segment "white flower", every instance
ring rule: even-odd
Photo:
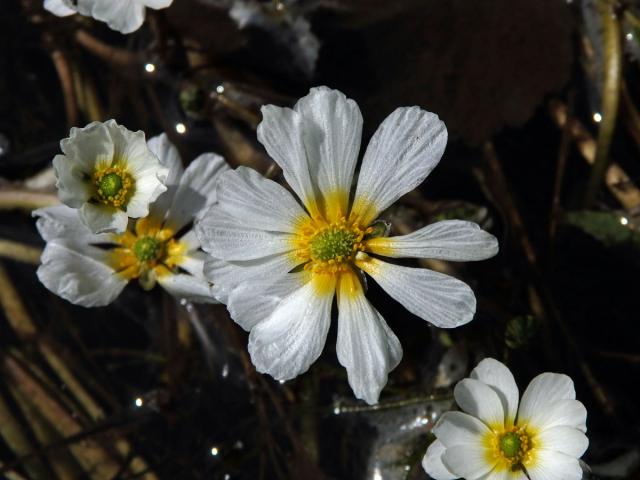
[[[396,109],[379,127],[365,154],[353,202],[348,201],[361,139],[362,118],[357,104],[337,91],[322,87],[313,89],[291,109],[268,106],[262,108],[263,120],[258,129],[258,138],[283,171],[285,178],[301,201],[306,211],[286,189],[243,166],[222,176],[218,188],[218,204],[207,213],[196,229],[204,250],[216,258],[205,263],[205,275],[214,282],[213,293],[226,304],[234,320],[250,332],[249,351],[257,369],[279,380],[288,380],[306,371],[322,352],[329,326],[334,293],[339,308],[337,348],[338,361],[347,368],[349,382],[357,397],[375,404],[390,372],[402,357],[401,345],[378,311],[365,299],[362,270],[368,273],[393,297],[413,313],[439,327],[452,328],[471,321],[476,303],[472,290],[461,281],[433,271],[387,263],[372,254],[394,257],[426,257],[450,260],[480,260],[497,254],[497,240],[471,222],[445,221],[428,226],[408,235],[392,238],[370,238],[374,219],[398,198],[418,186],[438,163],[447,141],[446,128],[437,116],[416,107]]]
[[[83,128],[72,128],[69,137],[61,141],[61,149],[64,155],[58,155],[52,160],[57,179],[58,194],[62,202],[71,207],[79,209],[80,218],[93,233],[122,232],[127,228],[128,217],[137,218],[146,216],[149,211],[149,206],[166,188],[164,184],[168,169],[161,165],[157,157],[147,146],[143,131],[132,132],[116,123],[113,119],[104,123],[94,122]]]
[[[586,410],[582,403],[576,400],[574,386],[570,376],[553,373],[543,373],[533,379],[524,393],[519,406],[519,392],[513,376],[507,367],[493,359],[484,359],[471,373],[470,378],[464,379],[455,386],[454,395],[459,406],[464,412],[446,412],[432,429],[437,438],[429,447],[423,461],[424,470],[435,480],[450,480],[458,478],[492,480],[581,480],[582,474],[579,459],[589,446],[586,431]]]
[[[95,234],[79,221],[76,211],[63,205],[36,210],[38,231],[47,242],[41,259],[42,263],[37,272],[39,279],[49,290],[73,303],[87,307],[106,305],[114,301],[129,281],[137,278],[145,289],[151,289],[156,282],[177,298],[198,302],[217,303],[211,294],[209,283],[203,276],[203,265],[206,255],[200,248],[200,244],[191,227],[194,221],[216,201],[215,186],[220,174],[229,168],[220,156],[210,153],[199,156],[184,170],[177,151],[164,135],[150,139],[149,146],[168,168],[167,190],[150,206],[149,216],[132,222],[124,234]]]
[[[145,17],[145,8],[162,9],[170,6],[174,0],[45,0],[44,8],[58,16],[67,16],[76,13],[92,17],[97,20],[107,23],[110,28],[125,34],[135,31],[141,27]]]

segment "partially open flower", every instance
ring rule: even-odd
[[[124,34],[130,33],[140,28],[144,21],[146,7],[157,9],[168,8],[174,0],[45,0],[44,8],[58,16],[67,16],[76,13],[87,16],[91,16],[97,20],[107,23],[109,27]]]
[[[80,218],[92,233],[123,232],[127,226],[128,218],[138,218],[146,216],[149,211],[149,206],[166,188],[164,184],[167,174],[167,168],[162,166],[157,157],[147,146],[143,131],[132,132],[116,123],[113,119],[104,123],[94,122],[83,128],[72,128],[69,137],[61,141],[62,155],[57,155],[52,162],[56,173],[58,193],[62,202],[71,207],[79,209]]]
[[[151,205],[148,216],[130,222],[129,228],[122,234],[111,233],[93,234],[79,219],[75,210],[63,205],[35,210],[38,230],[47,242],[37,274],[42,283],[51,291],[73,303],[87,307],[107,305],[115,299],[130,280],[138,279],[143,288],[149,289],[158,283],[175,297],[197,302],[217,303],[210,292],[210,284],[203,276],[203,265],[206,254],[200,249],[200,244],[192,229],[193,222],[216,201],[215,188],[219,175],[229,168],[221,157],[211,153],[201,155],[184,170],[175,147],[167,141],[165,134],[150,140],[149,147],[161,160],[162,164],[168,167],[167,190]]]
[[[586,434],[586,409],[575,397],[573,382],[569,376],[553,373],[543,373],[533,379],[524,393],[520,402],[518,388],[509,369],[500,362],[489,358],[480,362],[469,377],[456,384],[454,392],[457,403],[464,412],[446,412],[432,429],[437,438],[430,446],[423,460],[423,468],[434,480],[451,480],[459,478],[470,480],[580,480],[583,474],[578,459],[584,454],[589,444]]]
[[[351,188],[360,146],[362,119],[358,105],[338,91],[316,87],[292,109],[269,106],[262,107],[263,119],[257,135],[271,156],[282,168],[285,178],[300,200],[301,204],[284,188],[244,166],[223,175],[218,186],[218,202],[198,225],[197,231],[205,250],[218,259],[205,264],[205,274],[215,283],[214,292],[227,306],[234,320],[250,332],[249,349],[255,367],[279,380],[290,380],[308,369],[322,351],[330,324],[333,299],[337,295],[338,315],[337,356],[347,370],[349,382],[357,397],[375,404],[391,370],[400,362],[402,351],[399,341],[377,310],[365,299],[364,272],[372,276],[381,287],[414,314],[442,328],[453,328],[471,321],[477,304],[472,290],[460,280],[425,269],[402,266],[382,260],[380,256],[426,258],[463,261],[487,259],[498,252],[497,240],[474,223],[454,220],[434,223],[408,235],[381,238],[376,217],[400,197],[417,187],[439,162],[447,140],[446,128],[436,115],[416,107],[398,108],[379,126],[366,151],[353,198]]]

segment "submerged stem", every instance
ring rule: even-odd
[[[584,203],[586,208],[592,205],[604,178],[608,163],[608,156],[616,122],[620,97],[622,58],[621,47],[620,26],[615,12],[613,3],[601,0],[598,4],[598,12],[601,19],[604,57],[602,100],[601,111],[602,119],[600,124],[595,161],[587,186]]]

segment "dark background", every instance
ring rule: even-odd
[[[184,308],[157,288],[147,293],[132,283],[111,307],[89,310],[74,306],[48,292],[35,278],[36,265],[2,257],[5,299],[0,314],[1,398],[22,434],[0,428],[0,477],[21,478],[426,479],[419,463],[430,440],[428,431],[439,413],[450,406],[451,387],[486,355],[507,362],[523,391],[531,378],[544,371],[564,372],[574,379],[578,398],[587,406],[590,447],[584,459],[600,477],[640,478],[638,436],[639,314],[639,205],[620,203],[612,191],[633,189],[640,178],[639,129],[633,114],[639,106],[637,37],[626,15],[639,13],[631,2],[615,3],[626,97],[621,101],[609,156],[626,171],[630,182],[608,188],[603,184],[590,204],[583,202],[590,173],[582,148],[599,140],[593,112],[599,112],[607,53],[599,17],[586,1],[537,0],[301,1],[281,4],[254,2],[257,14],[241,29],[229,15],[233,0],[176,0],[170,9],[149,12],[142,29],[126,37],[89,18],[58,18],[44,11],[39,0],[5,0],[0,8],[0,192],[31,191],[24,181],[48,166],[70,127],[111,118],[150,137],[166,130],[187,162],[203,151],[221,152],[232,165],[248,165],[272,175],[271,162],[254,137],[261,104],[291,105],[315,84],[337,88],[359,103],[364,118],[363,147],[382,120],[398,106],[416,105],[439,114],[449,128],[450,140],[441,163],[422,186],[384,214],[398,234],[444,218],[472,218],[499,238],[501,252],[493,259],[475,264],[426,264],[464,279],[475,290],[479,307],[474,322],[453,331],[441,332],[405,311],[370,281],[368,296],[400,338],[405,354],[381,395],[381,408],[372,410],[355,401],[335,354],[335,330],[331,332],[323,355],[307,374],[283,385],[256,373],[246,355],[246,334],[229,319],[223,307]],[[0,238],[43,248],[27,208],[15,209],[0,202]],[[55,351],[99,408],[91,410],[49,360],[46,351]],[[91,468],[93,446],[99,446],[119,469],[106,473]],[[7,298],[21,302],[34,330],[20,331],[15,308]],[[25,378],[7,372],[15,363],[22,366]],[[560,111],[568,112],[569,128],[558,121]],[[131,454],[119,450],[116,443],[125,441]],[[175,130],[178,122],[187,126],[184,135]],[[204,326],[205,338],[194,326]]]

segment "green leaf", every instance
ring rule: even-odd
[[[513,318],[508,322],[505,334],[505,342],[508,347],[512,349],[520,348],[527,344],[535,335],[539,327],[539,322],[531,315],[524,315]]]
[[[595,238],[608,247],[631,244],[640,247],[640,233],[631,228],[627,221],[623,224],[625,218],[614,212],[584,211],[570,212],[566,217],[567,223],[582,230],[586,233]]]

